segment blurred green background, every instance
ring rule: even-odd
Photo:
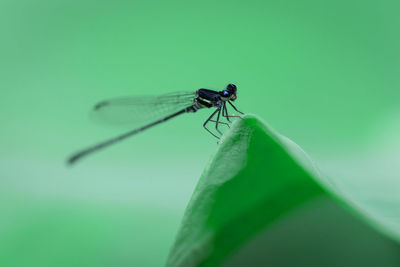
[[[201,126],[209,111],[185,115],[86,159],[73,168],[66,168],[65,160],[72,152],[130,129],[126,127],[111,127],[99,124],[90,119],[89,111],[97,101],[112,97],[185,91],[207,88],[219,90],[231,82],[238,85],[237,106],[243,111],[259,115],[273,127],[299,144],[317,161],[325,172],[344,192],[348,192],[367,208],[385,213],[379,201],[387,204],[399,199],[396,194],[400,187],[389,184],[398,178],[400,162],[400,49],[400,2],[395,0],[371,1],[150,1],[18,1],[2,0],[0,6],[0,112],[0,266],[161,266],[165,261],[185,208],[199,176],[215,150],[216,142]],[[399,230],[400,219],[391,214],[382,215]]]

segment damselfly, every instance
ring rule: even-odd
[[[216,91],[208,89],[199,89],[194,92],[184,93],[180,92],[167,94],[153,97],[136,97],[106,100],[99,103],[94,107],[94,112],[105,119],[110,121],[140,123],[144,125],[126,133],[85,149],[73,155],[68,159],[68,163],[72,164],[84,157],[103,148],[123,140],[129,137],[184,113],[193,113],[204,108],[217,108],[203,124],[204,128],[215,137],[219,139],[220,137],[211,131],[207,126],[209,122],[215,123],[216,133],[223,135],[219,128],[220,124],[228,126],[231,122],[230,118],[237,117],[241,118],[240,116],[228,114],[227,102],[236,112],[244,114],[231,103],[237,99],[237,87],[233,84],[228,84],[225,90],[220,91]],[[226,118],[227,123],[220,121],[221,116]]]

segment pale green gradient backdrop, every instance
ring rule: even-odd
[[[244,111],[257,114],[319,159],[332,158],[340,159],[342,155],[364,150],[372,143],[377,143],[380,121],[399,110],[400,60],[400,1],[317,1],[112,1],[0,1],[0,86],[1,90],[0,121],[0,207],[2,211],[0,226],[0,265],[15,266],[61,266],[115,265],[159,266],[164,262],[178,227],[183,211],[197,180],[215,148],[217,142],[200,127],[209,112],[205,111],[183,116],[90,157],[72,169],[66,167],[63,162],[71,152],[130,129],[109,127],[93,122],[89,116],[89,110],[98,100],[118,96],[161,93],[202,88],[219,89],[232,81],[238,85],[237,106]]]

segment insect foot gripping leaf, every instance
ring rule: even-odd
[[[329,185],[320,176],[305,153],[294,143],[273,131],[255,116],[245,116],[244,120],[237,120],[222,141],[213,159],[202,175],[184,215],[183,221],[167,261],[168,267],[220,266],[400,266],[400,247],[397,243],[380,232],[360,213],[344,200],[333,193]]]

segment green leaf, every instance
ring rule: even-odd
[[[400,248],[398,243],[393,240],[368,217],[349,204],[320,174],[307,155],[293,142],[274,131],[254,116],[247,116],[242,120],[236,121],[231,130],[224,137],[213,159],[204,172],[194,192],[186,211],[174,245],[171,250],[167,263],[170,267],[211,266],[336,266],[398,266],[400,262]]]

